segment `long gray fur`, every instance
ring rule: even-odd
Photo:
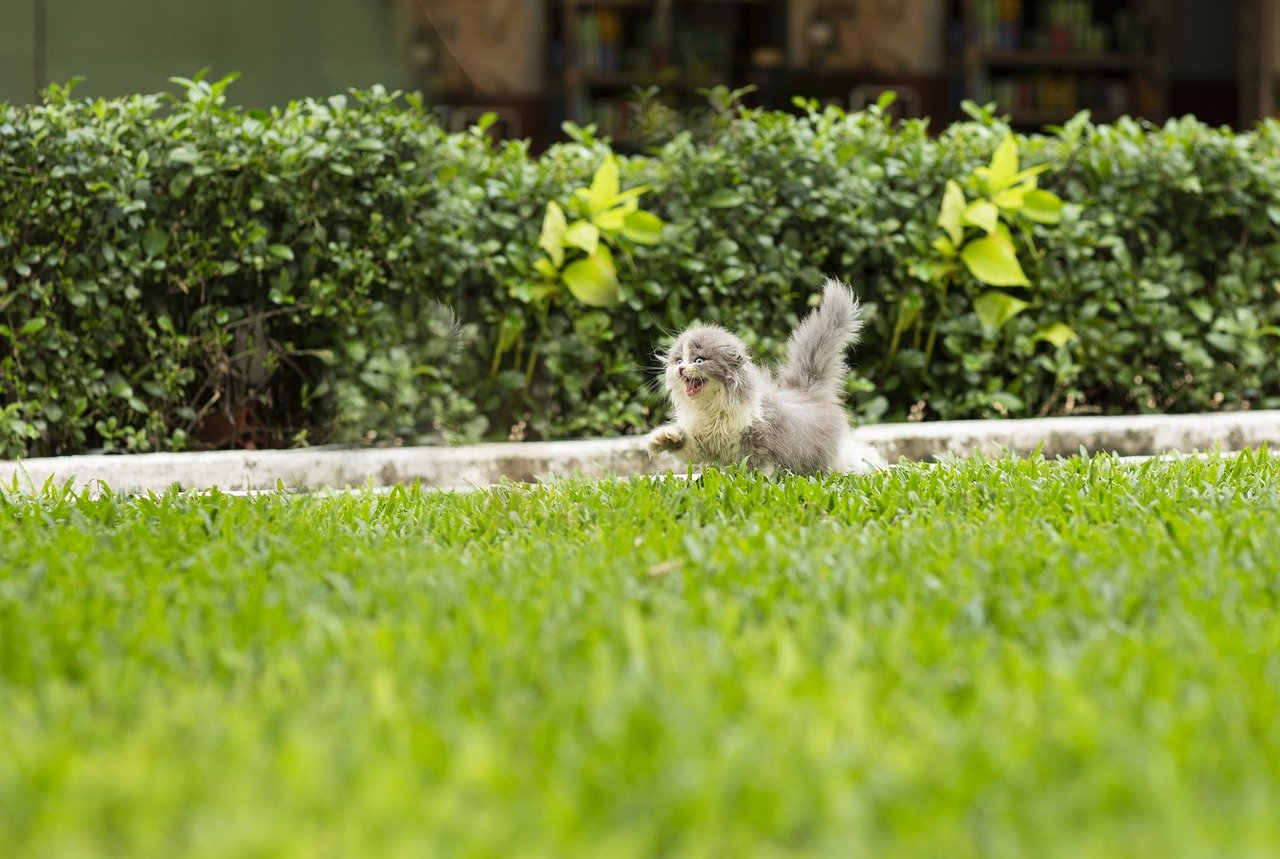
[[[847,347],[858,340],[863,325],[858,301],[849,289],[837,280],[830,279],[824,285],[821,307],[797,325],[789,338],[786,349],[787,361],[778,371],[778,384],[784,387],[830,392],[837,396],[842,392],[847,371],[844,358]]]
[[[754,364],[742,339],[717,326],[701,326],[684,331],[667,353],[664,379],[676,419],[650,433],[648,450],[655,455],[666,452],[693,464],[726,464],[742,462],[771,474],[780,471],[796,473],[866,472],[884,466],[884,460],[873,448],[855,440],[841,399],[846,371],[844,355],[849,344],[857,339],[862,326],[857,300],[847,286],[831,278],[824,284],[822,304],[796,327],[787,344],[787,358],[776,374]]]

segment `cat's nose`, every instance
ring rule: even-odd
[[[686,367],[683,365],[679,365],[677,369],[679,377],[683,378],[685,375]]]

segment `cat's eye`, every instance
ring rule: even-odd
[[[695,364],[699,364],[703,363],[705,359],[700,357],[693,359],[693,363]]]

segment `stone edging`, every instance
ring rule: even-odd
[[[230,451],[125,455],[87,455],[0,462],[0,485],[40,486],[51,477],[58,484],[72,479],[79,486],[101,481],[118,492],[161,491],[175,484],[188,490],[216,486],[231,491],[272,489],[279,485],[292,490],[392,485],[420,480],[424,485],[442,488],[483,486],[505,479],[532,482],[565,475],[624,476],[667,471],[672,462],[647,458],[639,436],[615,439],[478,445],[453,448],[317,448],[275,451]],[[1024,420],[881,424],[859,428],[858,437],[879,447],[892,463],[901,458],[922,462],[946,454],[967,455],[977,450],[992,456],[1007,451],[1025,455],[1040,447],[1046,457],[1070,455],[1083,450],[1134,456],[1219,449],[1233,451],[1265,445],[1280,450],[1280,410],[1195,415],[1049,418]]]

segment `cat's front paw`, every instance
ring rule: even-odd
[[[674,426],[665,426],[652,431],[649,435],[647,441],[647,448],[651,456],[666,452],[674,452],[683,448],[687,442],[686,434],[679,428]]]

